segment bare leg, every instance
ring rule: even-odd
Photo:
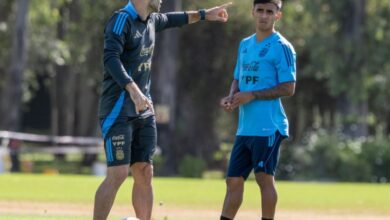
[[[277,202],[277,192],[275,187],[275,183],[274,176],[261,172],[255,174],[257,183],[259,185],[261,193],[262,211],[262,217],[264,218],[273,219],[275,214],[275,210]]]
[[[244,185],[244,179],[241,177],[229,177],[226,179],[227,189],[225,198],[222,212],[222,216],[232,219],[234,219],[235,215],[236,215],[241,204],[243,199]]]
[[[143,162],[139,162],[134,164],[130,167],[134,180],[132,195],[132,200],[134,209],[137,217],[141,220],[150,220],[152,211],[153,203],[153,190],[152,186],[153,168],[151,164]]]
[[[97,190],[95,197],[94,209],[93,220],[106,220],[108,216],[113,204],[118,190],[121,185],[127,177],[129,169],[129,165],[124,165],[120,166],[110,167],[107,170],[107,175],[106,177]]]

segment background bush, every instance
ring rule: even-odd
[[[309,180],[341,181],[378,182],[387,182],[390,178],[390,140],[386,138],[381,137],[359,138],[355,139],[346,137],[338,133],[330,132],[323,130],[315,131],[307,134],[302,143],[289,146],[287,145],[282,147],[282,151],[278,177],[281,179]]]
[[[183,177],[198,177],[198,178],[202,177],[203,172],[206,170],[206,162],[201,158],[196,157],[189,155],[187,155],[180,161],[179,166],[179,175]]]

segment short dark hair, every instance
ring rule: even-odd
[[[276,5],[279,10],[282,8],[282,0],[254,0],[253,4],[255,5],[260,3],[264,4],[267,3],[271,3]]]

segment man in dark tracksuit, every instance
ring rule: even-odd
[[[231,3],[209,9],[195,11],[163,13],[158,13],[161,5],[161,0],[130,0],[126,7],[116,12],[110,19],[104,30],[104,75],[99,113],[108,169],[106,177],[96,192],[94,208],[94,219],[106,219],[114,202],[117,191],[128,175],[129,167],[134,178],[134,182],[132,194],[132,201],[136,216],[142,220],[150,220],[153,203],[152,177],[153,175],[152,156],[155,150],[157,136],[153,105],[151,100],[150,89],[150,82],[151,65],[155,42],[155,33],[171,27],[178,27],[204,20],[226,22],[228,18],[226,8]]]

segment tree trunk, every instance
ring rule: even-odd
[[[52,134],[55,135],[65,136],[66,135],[73,135],[74,129],[75,103],[75,74],[71,70],[71,66],[66,62],[68,62],[64,56],[64,63],[57,64],[56,68],[56,72],[53,79],[52,84],[52,91],[51,96],[52,102]],[[69,3],[65,3],[59,8],[60,14],[60,19],[57,25],[57,37],[58,41],[65,41],[68,31],[70,7]],[[63,154],[56,154],[56,159],[64,159],[65,155]]]
[[[83,136],[97,136],[98,120],[98,110],[97,108],[99,100],[97,95],[98,87],[95,80],[93,75],[97,74],[101,74],[101,70],[100,65],[96,65],[96,60],[102,60],[99,51],[97,51],[101,49],[101,40],[99,40],[99,35],[93,35],[91,41],[94,46],[90,47],[90,51],[88,52],[87,61],[86,65],[88,70],[78,74],[77,87],[77,97],[76,118],[76,122],[75,127],[76,131],[76,135]],[[95,162],[97,158],[97,154],[91,154],[87,153],[83,155],[82,166],[91,166]]]
[[[98,97],[96,94],[96,89],[93,85],[88,85],[86,82],[90,81],[89,76],[85,74],[80,74],[80,77],[78,81],[77,90],[78,88],[76,115],[76,122],[75,127],[76,131],[75,135],[82,136],[97,136],[98,117],[97,115]],[[97,154],[85,153],[82,160],[81,165],[84,166],[91,166],[97,159]]]
[[[91,21],[82,16],[82,12],[83,4],[81,0],[72,1],[71,8],[71,19],[72,23],[77,24],[79,29],[82,29],[86,24],[91,33],[86,41],[91,44],[88,48],[86,59],[84,66],[74,71],[77,72],[76,110],[75,127],[75,135],[80,136],[97,136],[98,129],[98,108],[97,108],[99,99],[98,92],[100,88],[100,84],[96,79],[98,75],[102,76],[102,65],[96,65],[102,63],[102,49],[103,37],[102,33],[103,27],[102,25],[97,25],[94,27],[88,27]],[[98,154],[85,153],[81,162],[81,166],[91,167],[97,159]],[[92,10],[100,6],[95,4],[83,9],[85,10]],[[104,19],[104,15],[99,19],[93,19],[93,22],[99,23],[100,20]]]
[[[74,127],[75,103],[75,74],[71,70],[69,65],[66,60],[65,63],[56,65],[56,73],[53,79],[52,86],[52,108],[53,112],[52,117],[53,124],[52,125],[52,131],[53,135],[73,135]],[[69,5],[65,4],[60,8],[60,12],[61,18],[57,26],[57,37],[59,41],[65,41],[66,36],[68,31],[69,17]]]
[[[23,75],[26,63],[27,55],[26,49],[27,37],[27,21],[29,4],[29,0],[18,0],[16,3],[16,16],[13,34],[13,38],[11,53],[10,67],[6,74],[4,81],[6,82],[3,89],[1,101],[0,112],[2,116],[0,120],[0,128],[13,131],[17,131],[20,129],[22,96],[22,91]]]
[[[9,1],[0,1],[0,22],[6,22],[8,18],[11,11],[12,5],[13,1],[7,0]]]
[[[230,54],[226,51],[236,50],[236,48],[229,48],[233,39],[239,41],[233,37],[216,40],[216,36],[225,31],[224,26],[216,23],[204,23],[187,28],[183,30],[181,46],[183,48],[181,58],[181,68],[178,77],[178,87],[177,98],[178,102],[177,119],[175,134],[177,141],[175,145],[176,156],[172,162],[179,166],[180,160],[187,154],[194,156],[203,160],[208,166],[213,165],[214,160],[213,156],[215,152],[219,150],[220,142],[216,127],[217,118],[220,117],[219,99],[227,93],[229,87],[227,85],[231,82],[232,76],[232,68],[229,62],[234,63],[234,58],[221,55],[222,54]],[[188,44],[192,44],[191,50],[184,50]],[[231,130],[231,128],[222,128],[226,130]],[[222,75],[218,73],[226,73],[226,75]]]
[[[343,133],[350,137],[359,137],[368,135],[368,128],[367,121],[368,107],[367,100],[363,99],[352,100],[351,96],[355,94],[349,94],[346,92],[339,96],[339,107],[341,115],[344,118],[343,123]],[[345,42],[354,45],[364,45],[363,32],[365,17],[365,12],[366,0],[350,0],[345,2],[343,11],[345,18],[342,23],[342,34]],[[363,87],[363,77],[361,77],[361,67],[362,63],[359,58],[357,53],[352,48],[346,52],[345,57],[346,62],[344,72],[346,76],[346,80],[351,81],[354,77],[354,81]]]
[[[4,88],[7,83],[6,79],[7,73],[6,74],[7,68],[7,64],[9,63],[10,57],[7,57],[7,55],[11,49],[10,42],[10,38],[11,40],[10,34],[8,30],[7,30],[0,35],[0,46],[3,50],[0,57],[1,62],[0,63],[0,79],[2,79],[0,82],[0,97],[4,97],[3,93],[5,89]],[[14,2],[12,1],[0,1],[0,25],[2,25],[6,24],[8,27],[11,26],[9,20],[10,15],[12,11],[11,9]],[[1,127],[3,123],[2,120],[4,120],[0,118],[0,125]],[[2,106],[0,106],[0,113],[1,113],[5,110],[2,110]],[[2,104],[1,100],[0,104]]]
[[[162,154],[165,158],[167,162],[163,167],[162,173],[167,174],[172,174],[174,171],[174,164],[170,162],[175,161],[175,155],[173,149],[174,141],[176,98],[176,76],[178,69],[179,49],[178,51],[179,29],[170,29],[158,34],[156,44],[155,57],[153,61],[152,90],[152,95],[156,112],[158,127],[158,146],[162,149]],[[162,11],[173,11],[180,10],[181,6],[181,0],[173,0],[169,1],[165,1],[162,7]]]

